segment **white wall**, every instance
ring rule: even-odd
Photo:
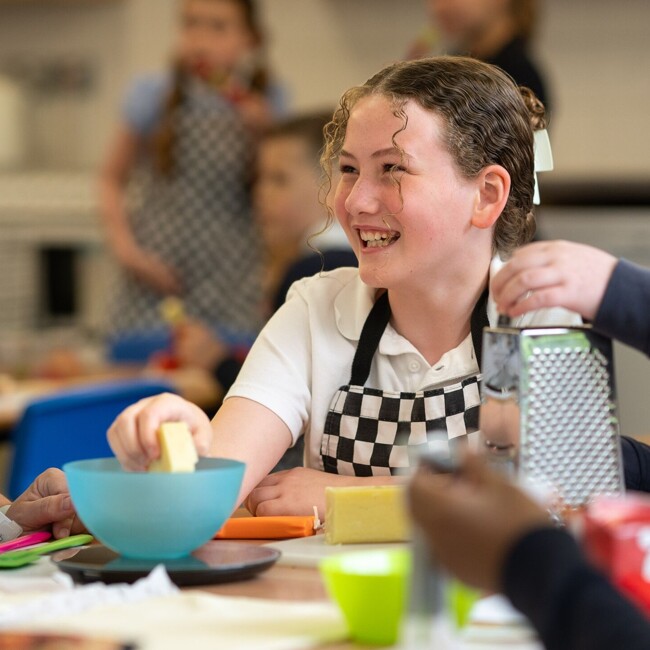
[[[413,35],[419,32],[426,19],[425,4],[423,0],[324,0],[262,0],[261,5],[270,36],[270,52],[273,66],[289,86],[294,107],[299,110],[333,105],[344,90],[353,85],[360,84],[385,65],[402,58]]]
[[[553,87],[556,109],[552,130],[557,176],[648,176],[650,172],[650,131],[647,127],[647,108],[650,104],[650,76],[646,72],[650,59],[650,3],[646,0],[625,0],[612,9],[611,0],[540,0],[542,17],[536,49]],[[178,0],[122,0],[50,4],[45,0],[40,3],[0,5],[0,61],[16,53],[82,54],[96,62],[99,73],[97,93],[73,109],[53,100],[35,108],[41,127],[52,131],[48,155],[55,158],[53,147],[64,139],[66,147],[57,154],[64,164],[90,165],[99,159],[116,116],[116,108],[127,79],[137,71],[165,67]],[[426,18],[424,0],[258,0],[269,32],[269,52],[275,70],[288,87],[293,108],[300,110],[332,105],[346,87],[363,81],[382,66],[401,57],[413,36],[421,30]]]
[[[23,6],[12,5],[0,7],[0,62],[18,60],[29,62],[51,59],[73,58],[86,61],[96,70],[94,91],[88,96],[53,95],[46,97],[30,93],[28,114],[29,134],[31,159],[46,163],[57,162],[64,166],[77,166],[94,163],[103,145],[107,126],[112,120],[113,103],[122,82],[121,72],[125,66],[124,27],[125,14],[120,3],[88,3],[84,5],[68,4],[51,6],[34,4]]]
[[[650,76],[647,72],[650,61],[650,3],[646,0],[626,0],[616,3],[606,0],[546,0],[537,50],[553,85],[557,114],[553,122],[552,134],[557,176],[590,177],[594,175],[649,177],[650,173],[650,131],[647,122],[650,99]]]
[[[128,79],[137,72],[162,68],[165,63],[175,15],[176,0],[107,0],[103,2],[68,2],[64,3],[34,2],[21,6],[17,4],[0,5],[0,69],[4,63],[19,60],[27,62],[72,59],[86,62],[93,68],[95,83],[92,92],[86,95],[53,94],[49,96],[32,93],[27,86],[29,105],[27,119],[30,126],[31,160],[44,167],[88,167],[96,164],[105,149],[107,140],[115,125],[118,107]]]
[[[556,107],[552,128],[552,134],[557,176],[648,176],[650,172],[650,130],[647,126],[648,108],[650,104],[650,75],[646,73],[650,60],[650,3],[646,0],[625,0],[613,10],[611,0],[541,0],[540,25],[535,51],[549,79]],[[262,0],[266,20],[274,37],[270,49],[276,67],[292,89],[295,108],[308,108],[328,103],[348,86],[364,80],[383,65],[401,57],[413,35],[419,32],[426,19],[423,0]]]

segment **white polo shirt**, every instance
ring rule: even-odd
[[[248,398],[269,408],[287,424],[295,442],[301,434],[305,434],[305,465],[321,470],[320,446],[326,417],[335,392],[349,381],[352,362],[362,328],[373,304],[375,289],[362,283],[357,268],[340,268],[294,282],[284,304],[267,323],[250,351],[238,377],[225,399],[236,396]],[[457,347],[444,354],[432,367],[415,347],[388,323],[374,358],[367,386],[393,392],[413,392],[437,387],[477,373],[479,369],[470,335]],[[582,322],[578,315],[563,309],[549,309],[530,313],[517,320],[516,325],[574,325]],[[487,310],[490,325],[496,324],[497,314],[494,302],[489,298]],[[259,431],[263,441],[264,430]]]

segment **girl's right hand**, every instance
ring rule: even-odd
[[[199,407],[177,395],[164,393],[159,395],[143,399],[125,409],[116,419],[108,430],[108,440],[112,450],[124,468],[130,471],[146,471],[151,461],[160,457],[160,449],[157,432],[162,423],[172,421],[181,421],[186,423],[191,431],[198,454],[203,457],[208,454],[212,443],[213,433],[209,418]]]
[[[182,294],[182,285],[175,270],[166,264],[155,254],[138,247],[135,247],[118,254],[118,259],[122,266],[150,288],[164,296]]]

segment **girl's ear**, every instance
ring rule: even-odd
[[[483,169],[476,180],[478,194],[471,223],[477,228],[486,229],[492,227],[504,209],[509,195],[511,181],[509,173],[501,165],[490,165]]]

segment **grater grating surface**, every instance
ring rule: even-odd
[[[622,475],[617,416],[610,379],[613,373],[610,358],[592,343],[594,339],[584,331],[566,331],[562,334],[522,337],[521,415],[522,419],[519,471],[529,480],[552,488],[565,506],[573,508],[586,504],[595,494],[620,494],[622,490]]]

